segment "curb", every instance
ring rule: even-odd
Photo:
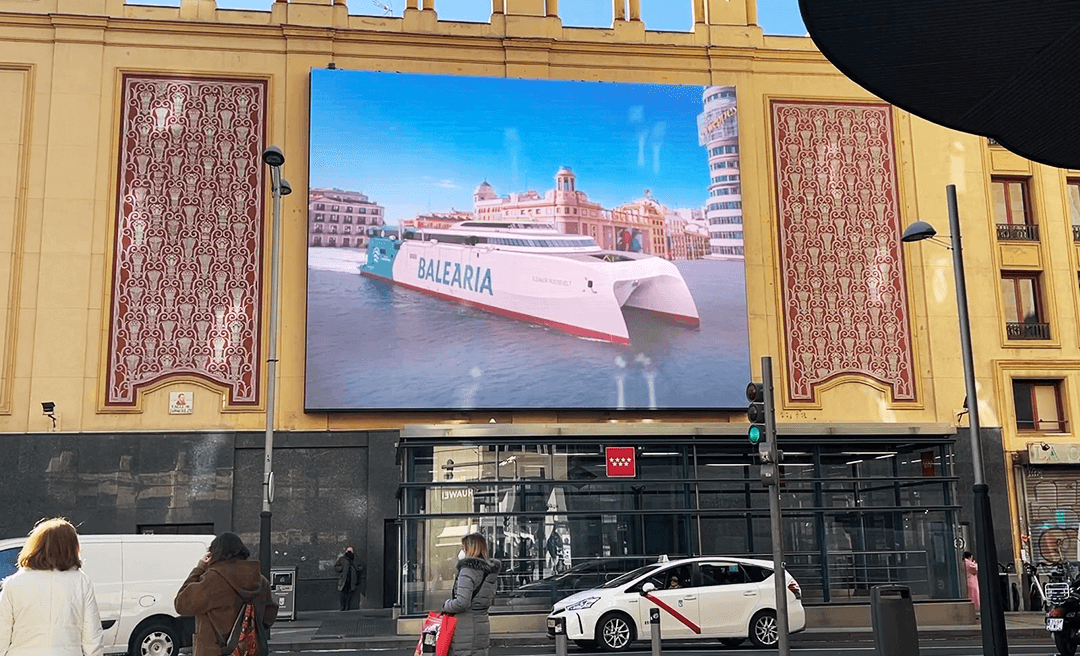
[[[295,641],[270,639],[269,646],[274,651],[290,651],[294,652],[331,650],[398,649],[408,650],[414,647],[418,638],[411,636],[378,636],[374,637],[333,638]],[[801,632],[789,636],[792,644],[826,643],[831,644],[874,643],[874,636],[871,629],[864,627],[842,628],[832,627]],[[491,647],[512,647],[533,646],[542,647],[553,652],[555,643],[545,633],[491,635]],[[981,637],[981,629],[977,625],[972,627],[942,628],[928,628],[918,632],[920,640],[977,639]],[[1015,627],[1007,630],[1008,640],[1048,638],[1045,629],[1038,627]]]

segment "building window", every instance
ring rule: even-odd
[[[342,245],[345,247],[349,247],[350,245],[350,239],[349,237],[345,237],[344,236]]]
[[[997,227],[998,239],[1012,241],[1035,241],[1039,239],[1038,228],[1035,224],[1031,211],[1027,180],[1003,179],[994,179],[991,184],[995,217]]]
[[[1080,241],[1080,180],[1076,179],[1070,179],[1067,184],[1067,190],[1073,235],[1074,241]]]
[[[1050,339],[1049,324],[1045,322],[1042,314],[1038,275],[1026,274],[1003,274],[1001,285],[1004,303],[1008,339],[1027,340],[1041,340]]]
[[[1062,433],[1066,431],[1067,423],[1064,418],[1061,390],[1061,381],[1047,380],[1019,380],[1013,379],[1014,403],[1018,430]]]
[[[315,246],[321,246],[321,236],[315,236],[312,241],[312,245]]]

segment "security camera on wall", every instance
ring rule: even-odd
[[[52,420],[52,425],[51,430],[58,430],[58,419],[56,415],[54,402],[42,402],[41,404],[44,415]]]

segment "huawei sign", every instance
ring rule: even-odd
[[[606,447],[606,472],[608,477],[636,477],[636,451],[635,447]]]

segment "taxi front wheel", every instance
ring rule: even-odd
[[[615,652],[624,651],[629,648],[635,638],[632,620],[625,614],[617,612],[603,616],[596,628],[597,641],[605,650]]]

